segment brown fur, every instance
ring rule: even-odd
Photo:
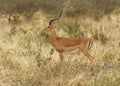
[[[76,50],[78,47],[79,49],[82,53],[86,55],[91,62],[91,64],[94,58],[89,54],[88,49],[90,45],[90,42],[93,40],[87,37],[83,37],[71,38],[59,37],[57,36],[54,28],[48,27],[46,28],[45,28],[41,31],[46,32],[49,34],[49,38],[50,42],[52,45],[56,50],[59,54],[61,63],[61,65],[63,65],[63,61],[64,57],[63,58],[63,53]],[[62,70],[63,73],[63,66],[60,67],[62,67],[61,71]]]

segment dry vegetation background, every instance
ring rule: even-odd
[[[120,86],[120,0],[0,0],[0,86]],[[90,51],[90,52],[95,58],[93,65],[95,66],[91,71],[88,66],[89,62],[87,58],[81,53],[71,54],[73,55],[67,54],[65,56],[65,74],[61,75],[59,67],[59,57],[57,53],[54,49],[50,44],[47,38],[47,34],[42,34],[41,31],[47,24],[49,20],[58,14],[59,8],[63,8],[63,14],[60,20],[54,23],[54,27],[56,27],[57,34],[60,36],[69,37],[86,36],[94,38],[94,43]],[[52,60],[48,59],[52,56]]]

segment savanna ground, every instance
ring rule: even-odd
[[[53,25],[56,29],[57,35],[59,36],[70,37],[85,36],[95,39],[92,47],[89,52],[95,57],[93,64],[93,70],[90,70],[89,65],[89,61],[87,57],[80,52],[73,54],[65,54],[64,57],[65,57],[64,62],[65,74],[60,74],[59,59],[58,53],[55,50],[50,44],[48,38],[47,34],[42,34],[41,31],[47,24],[49,20],[58,14],[58,10],[49,14],[49,12],[45,11],[44,12],[40,10],[34,12],[33,16],[27,15],[31,19],[24,19],[25,15],[19,15],[18,17],[19,12],[15,11],[14,16],[13,14],[11,20],[8,19],[6,12],[1,11],[0,24],[0,86],[119,86],[120,84],[120,10],[117,5],[114,10],[107,10],[108,14],[106,14],[106,10],[104,10],[108,5],[110,8],[109,4],[104,8],[99,8],[103,10],[96,13],[95,8],[93,14],[89,13],[91,16],[85,13],[91,11],[82,11],[89,8],[90,4],[85,0],[87,2],[82,2],[80,6],[85,3],[88,5],[88,8],[81,8],[80,12],[84,12],[84,15],[78,12],[76,16],[77,11],[74,11],[72,7],[71,8],[72,12],[68,12],[70,9],[68,4],[73,5],[67,2],[66,1],[64,9],[63,14],[59,21],[56,21]],[[50,7],[45,6],[44,10]],[[51,8],[54,7],[53,3]],[[7,14],[11,15],[11,12]],[[55,1],[51,0],[52,3]],[[94,15],[98,15],[96,16],[93,18]],[[32,11],[27,11],[28,13]],[[79,7],[79,4],[76,5]],[[76,2],[79,0],[75,0]],[[105,0],[101,0],[101,2],[103,1]],[[51,60],[48,58],[52,58]],[[81,0],[79,1],[85,1]],[[107,1],[113,1],[109,0]]]

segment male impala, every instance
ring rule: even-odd
[[[90,61],[90,63],[92,63],[94,58],[90,55],[88,51],[91,46],[92,42],[93,42],[92,39],[85,37],[70,38],[60,37],[57,36],[56,33],[55,29],[51,26],[53,21],[55,21],[59,19],[62,13],[62,10],[59,15],[57,15],[59,16],[55,18],[51,20],[50,19],[49,25],[50,26],[46,27],[41,31],[46,32],[49,34],[49,38],[50,42],[52,45],[56,50],[59,54],[60,58],[61,66],[61,70],[63,74],[63,61],[64,57],[63,54],[69,52],[67,53],[72,52],[72,53],[79,50],[80,51],[85,55],[87,56]]]

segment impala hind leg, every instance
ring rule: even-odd
[[[87,56],[90,61],[90,65],[89,66],[92,71],[93,69],[93,65],[92,65],[94,58],[95,57],[92,57],[88,51],[89,50],[83,50],[83,53]]]
[[[59,53],[60,59],[60,66],[61,68],[60,69],[62,73],[64,73],[63,62],[64,56],[63,58],[63,53]]]
[[[83,54],[87,56],[90,61],[90,67],[92,67],[92,62],[93,64],[94,57],[93,57],[89,54],[88,50],[82,50]]]
[[[85,50],[85,51],[89,56],[90,57],[91,57],[93,61],[94,59],[94,57],[90,55],[91,54],[87,51],[89,50]]]

